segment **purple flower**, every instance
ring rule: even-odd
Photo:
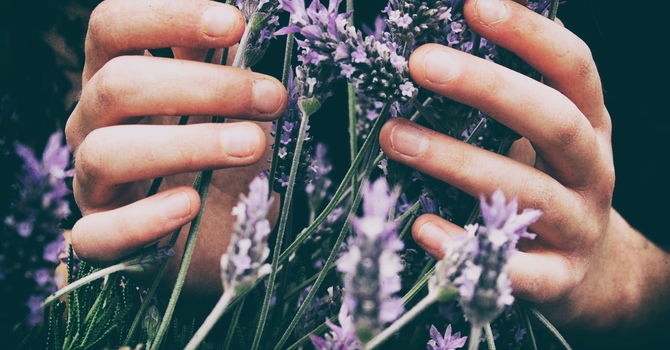
[[[240,64],[242,68],[250,67],[259,62],[267,50],[271,39],[275,37],[275,32],[279,25],[279,17],[277,14],[281,6],[278,1],[262,0],[236,0],[236,5],[241,11],[247,20],[248,32],[248,39],[244,48],[244,58]]]
[[[267,246],[267,239],[271,231],[271,227],[267,217],[273,201],[269,196],[268,181],[266,177],[257,176],[250,184],[248,195],[240,195],[240,201],[233,209],[233,213],[237,218],[234,228],[235,230],[226,252],[221,256],[221,268],[224,291],[241,289],[250,287],[260,277],[270,272],[270,264],[263,264],[271,252]]]
[[[60,223],[70,212],[70,204],[67,196],[71,193],[65,182],[74,172],[69,168],[70,162],[70,153],[67,146],[62,145],[63,133],[57,130],[49,138],[41,158],[37,157],[31,148],[16,142],[14,148],[17,158],[23,161],[21,172],[16,175],[16,181],[13,188],[15,192],[9,205],[9,214],[3,218],[0,228],[0,292],[4,295],[17,290],[23,290],[21,300],[14,300],[14,306],[0,305],[4,309],[15,316],[26,318],[30,325],[41,323],[43,314],[41,302],[57,289],[57,282],[54,276],[55,268],[59,261],[59,257],[65,250]]]
[[[452,335],[452,329],[451,324],[447,326],[443,337],[434,325],[431,325],[430,332],[431,339],[427,342],[427,350],[453,350],[461,348],[464,346],[467,340],[467,336],[461,337],[459,332]]]
[[[315,0],[306,8],[303,0],[281,0],[285,10],[291,14],[290,25],[277,31],[276,35],[295,33],[303,37],[296,40],[301,50],[298,59],[305,64],[310,64],[322,69],[334,70],[336,76],[344,76],[356,86],[358,92],[366,94],[370,98],[382,101],[398,99],[406,102],[414,96],[406,90],[401,90],[400,86],[409,81],[407,66],[396,56],[405,56],[399,50],[403,46],[385,39],[376,35],[370,35],[364,38],[362,33],[353,27],[347,25],[347,19],[351,14],[339,14],[337,10],[341,0],[330,0],[328,7]]]
[[[310,335],[310,338],[316,350],[354,350],[360,348],[360,343],[356,337],[354,327],[352,320],[352,316],[348,314],[348,310],[346,304],[342,304],[338,315],[338,319],[340,326],[335,325],[327,319],[326,322],[331,331],[322,338],[315,335]]]
[[[477,230],[477,235],[469,241],[470,249],[466,250],[468,258],[461,267],[460,275],[453,280],[454,284],[458,286],[460,304],[471,323],[481,325],[492,320],[500,314],[506,306],[511,305],[514,299],[511,293],[512,289],[507,270],[507,262],[512,254],[516,252],[516,246],[520,238],[534,238],[533,234],[528,233],[527,227],[536,221],[541,215],[540,210],[526,209],[519,214],[517,202],[514,198],[508,204],[502,191],[496,189],[491,198],[491,204],[487,203],[484,197],[480,198],[484,226],[474,225],[468,228],[471,232]]]
[[[324,143],[318,143],[315,148],[312,165],[311,163],[309,174],[314,174],[314,178],[307,184],[305,190],[307,194],[310,210],[315,212],[320,209],[323,202],[327,197],[329,190],[333,183],[328,175],[332,169],[331,161],[326,157],[327,147]]]
[[[403,311],[402,300],[394,295],[402,288],[399,273],[404,269],[398,252],[403,249],[404,244],[397,236],[397,224],[389,220],[388,214],[396,205],[398,196],[396,192],[389,193],[388,187],[384,178],[380,178],[371,184],[364,185],[363,194],[363,216],[353,219],[354,236],[348,241],[348,250],[339,260],[337,266],[339,271],[343,273],[345,296],[344,302],[352,313],[358,338],[365,343],[383,329],[386,324],[395,320]]]
[[[299,105],[301,97],[298,84],[309,85],[310,83],[304,82],[299,79],[295,79],[292,69],[288,77],[288,105],[281,119],[282,124],[279,145],[273,145],[273,147],[280,147],[277,152],[276,167],[276,174],[273,183],[273,189],[279,193],[284,193],[288,186],[288,180],[300,130],[300,125],[304,114]],[[309,124],[305,133],[300,159],[296,182],[297,188],[302,188],[310,183],[319,177],[316,163],[318,160],[313,158],[312,151],[313,153],[312,139],[309,133]],[[320,90],[322,82],[312,82],[312,87],[301,87],[304,89]],[[275,136],[278,121],[273,121],[272,128],[272,135]],[[302,70],[296,69],[297,73],[302,74]]]

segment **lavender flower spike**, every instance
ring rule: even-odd
[[[233,213],[237,218],[235,225],[235,232],[232,237],[227,252],[222,255],[221,259],[222,281],[225,292],[237,292],[241,289],[251,287],[258,278],[270,272],[270,264],[264,264],[270,252],[267,246],[267,239],[271,231],[270,223],[266,218],[272,204],[272,200],[269,195],[268,181],[266,177],[257,176],[249,185],[249,192],[247,196],[241,195],[238,205],[233,208]]]
[[[525,209],[521,214],[517,213],[518,204],[514,198],[508,204],[502,191],[498,190],[493,193],[490,204],[486,202],[485,198],[481,196],[481,208],[484,225],[477,228],[477,236],[473,241],[476,248],[469,251],[470,257],[463,266],[459,277],[453,281],[459,287],[460,303],[466,315],[473,325],[482,325],[492,320],[500,314],[506,306],[511,305],[513,301],[511,282],[508,277],[507,263],[512,254],[516,252],[516,245],[520,238],[534,238],[533,234],[528,233],[527,227],[540,217],[542,211],[531,209]]]
[[[338,315],[339,327],[328,320],[325,321],[331,330],[332,331],[323,338],[314,335],[310,335],[310,338],[316,350],[352,350],[360,348],[360,343],[356,337],[354,330],[352,317],[348,314],[347,304],[342,304]]]
[[[381,178],[363,188],[363,217],[354,218],[353,225],[355,234],[348,242],[349,250],[338,262],[338,270],[344,273],[345,302],[353,314],[357,336],[365,343],[382,330],[388,322],[394,321],[403,311],[401,299],[393,295],[401,289],[399,273],[403,268],[398,252],[404,248],[403,242],[397,237],[397,224],[389,221],[388,214],[396,204],[398,196],[396,192],[389,193],[385,179]]]
[[[446,327],[444,336],[440,333],[434,325],[431,325],[430,332],[431,339],[427,342],[427,350],[453,350],[461,348],[464,346],[467,340],[468,336],[461,337],[459,332],[452,335],[452,329],[451,324]]]

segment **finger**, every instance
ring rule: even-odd
[[[534,302],[547,302],[564,295],[564,290],[572,290],[581,278],[580,274],[572,269],[566,258],[555,252],[543,251],[536,247],[532,253],[520,252],[513,254],[508,263],[509,275],[515,296]],[[446,244],[457,236],[467,232],[462,228],[433,214],[426,214],[417,218],[412,228],[413,237],[419,246],[437,259],[443,259]]]
[[[92,130],[107,126],[130,122],[140,116],[163,115],[216,115],[237,118],[269,120],[279,116],[287,105],[287,94],[283,85],[275,78],[237,68],[196,62],[138,56],[117,57],[106,64],[92,79],[83,92],[80,100],[68,121],[66,132],[74,148]]]
[[[188,1],[172,0],[106,0],[96,7],[90,16],[89,27],[85,42],[86,60],[83,77],[85,83],[111,58],[129,54],[140,54],[146,49],[153,48],[172,47],[207,48],[228,47],[238,42],[244,30],[245,21],[239,10],[232,6],[211,1],[199,0]]]
[[[109,201],[125,189],[118,185],[177,174],[228,167],[254,164],[263,156],[266,148],[265,134],[257,124],[247,122],[237,122],[222,124],[199,124],[180,126],[124,125],[98,129],[89,135],[76,153],[74,187],[76,191],[79,205],[86,208],[110,205]]]
[[[590,183],[604,167],[596,135],[588,121],[574,104],[558,91],[526,76],[480,58],[440,45],[430,44],[419,47],[412,55],[409,63],[411,76],[420,85],[441,95],[474,107],[489,115],[528,139],[534,145],[538,155],[546,161],[554,175],[568,186],[582,187]]]
[[[517,252],[511,256],[508,263],[509,273],[509,277],[512,282],[513,293],[517,297],[538,303],[547,303],[565,296],[565,291],[574,290],[579,284],[584,275],[581,271],[574,270],[575,264],[571,264],[567,258],[557,252],[548,250],[544,251],[536,250],[532,252]]]
[[[440,259],[444,256],[444,252],[445,243],[458,235],[466,232],[463,228],[439,217],[439,216],[431,214],[424,214],[416,219],[412,226],[412,234],[414,239],[418,245],[436,259]]]
[[[94,264],[105,264],[121,258],[142,247],[155,241],[185,225],[193,219],[198,212],[200,205],[200,199],[194,189],[189,187],[177,187],[114,210],[96,213],[82,217],[72,228],[71,237],[73,248],[78,257]]]
[[[570,99],[589,120],[594,128],[610,132],[610,119],[604,105],[600,78],[589,48],[582,40],[558,23],[552,21],[510,1],[492,0],[469,0],[464,7],[464,13],[472,29],[489,40],[515,53],[541,73],[546,84],[555,88]]]
[[[583,222],[590,222],[584,216],[583,203],[580,195],[568,190],[549,175],[529,166],[495,153],[480,148],[420,126],[402,118],[392,118],[383,127],[380,134],[380,144],[382,149],[389,158],[405,164],[421,172],[455,186],[474,197],[478,197],[482,194],[490,197],[496,189],[500,189],[509,197],[518,197],[519,207],[539,209],[543,212],[541,219],[532,226],[534,232],[551,232],[551,235],[543,235],[538,239],[546,241],[554,246],[572,246],[578,244],[589,238],[576,233],[584,232]],[[570,216],[573,220],[564,220]]]

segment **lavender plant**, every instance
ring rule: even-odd
[[[187,350],[202,347],[206,335],[218,321],[231,326],[221,347],[260,348],[372,349],[400,334],[405,324],[422,321],[433,305],[457,300],[457,313],[466,317],[471,329],[467,337],[449,323],[444,333],[439,332],[444,323],[426,322],[431,339],[421,344],[431,349],[458,349],[469,339],[471,349],[477,348],[483,330],[513,303],[506,265],[519,240],[533,238],[526,228],[541,215],[530,208],[519,213],[515,200],[508,201],[498,190],[487,203],[486,198],[464,200],[464,194],[423,174],[417,173],[387,160],[379,151],[378,134],[383,122],[392,117],[408,118],[488,150],[504,153],[517,136],[477,110],[432,93],[414,84],[408,73],[408,59],[413,50],[424,43],[439,43],[491,60],[530,75],[534,73],[517,56],[485,40],[468,28],[462,13],[463,0],[389,0],[372,28],[357,29],[353,21],[353,1],[347,1],[346,11],[341,11],[342,1],[266,0],[235,1],[248,23],[233,64],[244,69],[260,61],[274,37],[288,36],[283,78],[289,93],[288,109],[273,127],[275,142],[269,171],[249,184],[249,195],[241,195],[235,210],[235,233],[225,254],[221,257],[222,297],[199,329],[188,334]],[[350,167],[339,183],[328,175],[331,169],[324,145],[313,146],[309,119],[321,117],[323,104],[333,95],[338,80],[345,80],[352,88],[350,105],[357,118],[350,119],[352,157]],[[146,302],[135,317],[135,324],[148,320],[138,342],[132,326],[123,345],[147,344],[150,349],[170,348],[165,339],[174,320],[173,311],[179,298],[199,225],[200,215],[191,224],[177,282],[165,309],[158,312]],[[466,223],[467,233],[450,241],[443,259],[436,261],[411,254],[407,234],[417,214],[431,212],[457,223]],[[282,211],[274,231],[267,219],[272,189],[280,193]],[[205,202],[211,172],[202,172],[194,185]],[[530,1],[529,8],[544,13],[551,0]],[[115,273],[90,271],[88,276],[118,278]],[[307,211],[305,223],[297,220],[293,212],[301,208]],[[153,268],[171,256],[165,246]],[[126,261],[120,271],[142,263]],[[301,207],[296,194],[304,195],[306,205]],[[288,15],[288,23],[282,27],[281,15]]]
[[[43,324],[45,311],[42,307],[42,302],[47,296],[56,291],[57,285],[65,285],[65,276],[54,273],[55,269],[66,249],[60,224],[70,213],[68,196],[70,192],[66,185],[65,180],[73,175],[70,169],[70,153],[67,147],[62,145],[63,134],[58,131],[51,135],[40,158],[37,157],[32,149],[18,142],[14,142],[14,153],[22,163],[20,171],[16,176],[13,188],[16,195],[9,205],[9,214],[3,218],[0,234],[0,289],[3,296],[11,296],[12,303],[2,303],[7,316],[13,319],[3,319],[3,323],[8,322],[7,326],[12,327],[25,320],[32,326]]]

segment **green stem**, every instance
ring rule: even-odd
[[[235,295],[234,289],[232,289],[224,292],[215,306],[211,312],[197,331],[186,346],[184,350],[195,350],[205,338],[209,332],[214,326],[216,324],[223,313],[228,306],[231,300]]]
[[[495,342],[490,323],[488,322],[487,322],[484,327],[485,338],[487,343],[488,349],[489,350],[496,350]]]
[[[515,303],[517,311],[520,315],[522,319],[523,325],[527,332],[529,337],[528,338],[533,350],[538,350],[533,328],[528,315],[528,311],[518,301]]]
[[[339,201],[350,185],[351,177],[355,175],[357,171],[355,169],[375,143],[372,141],[373,137],[368,137],[363,144],[353,164],[348,170],[338,188],[334,193],[332,198],[326,207],[312,223],[299,234],[294,241],[280,256],[280,262],[284,261],[293,254],[317,227],[321,224],[337,205]],[[380,130],[384,120],[389,111],[390,105],[386,104],[372,128],[370,135],[376,134]]]
[[[115,272],[122,271],[128,267],[127,263],[126,261],[113,265],[97,271],[82,278],[68,285],[46,298],[42,305],[43,309],[47,307],[60,298],[65,295],[80,287],[85,285],[93,281],[111,274]]]
[[[413,307],[390,325],[365,344],[364,349],[374,349],[412,320],[417,316],[424,311],[436,301],[436,294],[429,294],[421,300]]]
[[[157,349],[159,348],[171,322],[172,317],[185,280],[186,275],[195,247],[197,235],[203,215],[212,175],[212,170],[208,170],[200,173],[201,178],[200,187],[198,190],[201,201],[200,210],[192,222],[190,228],[188,235],[186,239],[184,251],[173,290],[164,315],[153,343],[151,349]]]
[[[242,299],[238,306],[237,304],[228,329],[226,337],[224,341],[223,349],[229,349],[239,320],[243,307],[244,303],[244,299]],[[231,305],[232,307],[232,302]]]
[[[548,16],[549,19],[554,20],[555,20],[557,13],[560,0],[553,0],[551,4],[550,9]]]
[[[289,217],[290,208],[292,203],[296,179],[300,161],[300,157],[310,116],[311,115],[303,112],[303,116],[301,122],[296,147],[294,152],[295,156],[292,161],[289,177],[289,181],[281,213],[275,247],[273,251],[272,268],[271,272],[268,278],[267,287],[260,315],[252,345],[252,350],[258,349],[269,310],[270,302],[274,286],[278,266],[282,243]]]
[[[355,90],[353,84],[348,83],[348,109],[349,129],[349,133],[350,155],[351,164],[353,164],[358,152],[357,137],[357,129],[356,131],[357,124],[356,103],[356,99]],[[357,179],[354,175],[351,180],[352,190],[358,188]]]
[[[269,194],[271,197],[275,178],[278,161],[277,162],[281,136],[283,129],[282,127],[284,119],[284,114],[282,114],[276,122],[273,151],[269,179],[269,185],[270,189]],[[292,54],[293,50],[294,34],[288,34],[284,54],[284,61],[282,71],[282,82],[289,92],[292,87],[288,87],[288,79],[291,68]]]
[[[472,325],[471,323],[471,330],[468,341],[469,345],[468,346],[468,350],[476,350],[478,349],[482,331],[482,325],[473,323]]]
[[[352,216],[356,211],[362,199],[362,193],[359,189],[356,196],[353,201],[341,230],[326,261],[322,270],[310,290],[308,294],[294,316],[291,322],[274,348],[279,350],[287,340],[300,319],[314,297],[336,259],[337,255],[342,244],[349,231]],[[374,167],[374,158],[370,157],[370,161],[365,168],[365,176],[369,177]],[[377,144],[378,136],[378,131],[367,138],[374,139],[374,143]]]
[[[358,152],[358,144],[356,126],[357,126],[356,99],[355,86],[351,83],[347,83],[348,101],[348,108],[349,130],[350,156],[351,163],[353,164]],[[347,20],[347,24],[350,26],[354,26],[354,0],[346,0],[346,12],[351,14]],[[351,180],[352,191],[358,188],[357,179],[354,175]],[[354,191],[353,196],[356,195]]]

